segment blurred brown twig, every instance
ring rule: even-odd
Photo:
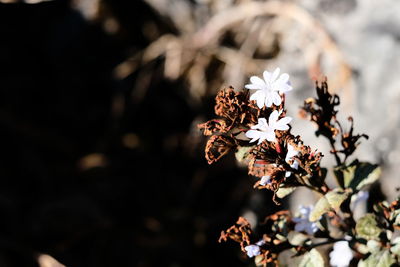
[[[277,53],[273,51],[281,40],[277,37],[290,33],[290,29],[278,28],[280,20],[290,21],[301,26],[302,33],[308,41],[307,45],[303,47],[305,59],[311,78],[320,76],[322,72],[321,59],[328,58],[334,61],[337,68],[334,75],[330,75],[330,82],[333,89],[344,87],[349,81],[351,72],[340,50],[322,25],[308,12],[296,4],[280,1],[272,1],[262,2],[244,1],[240,4],[231,3],[228,8],[212,12],[211,8],[206,9],[211,13],[203,17],[210,17],[204,25],[193,25],[202,20],[196,19],[197,9],[203,8],[203,5],[193,5],[193,11],[184,16],[192,26],[184,27],[179,25],[175,25],[179,32],[178,34],[165,33],[154,40],[143,50],[136,53],[116,68],[116,77],[122,79],[158,58],[164,58],[164,74],[166,78],[174,80],[182,78],[187,82],[191,94],[194,99],[198,99],[208,93],[214,94],[216,89],[220,88],[224,80],[233,83],[242,84],[251,73],[261,72],[265,67],[265,61],[276,57]],[[260,57],[255,57],[256,51],[261,47],[267,47],[267,52]],[[152,4],[153,8],[165,8],[164,5]],[[161,14],[169,14],[164,10],[156,10]],[[174,18],[169,18],[171,22],[181,21]],[[227,36],[234,41],[226,42]],[[216,70],[210,75],[210,69]],[[182,14],[176,13],[172,16],[178,16]],[[155,2],[148,0],[149,4]],[[146,76],[152,76],[148,72]]]

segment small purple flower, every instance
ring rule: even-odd
[[[260,185],[264,186],[271,183],[270,178],[270,176],[263,176],[260,180]]]
[[[319,228],[315,222],[310,222],[309,219],[310,214],[312,209],[313,209],[313,206],[305,206],[301,205],[299,211],[301,216],[293,218],[293,220],[296,224],[295,227],[295,231],[301,232],[305,231],[308,235],[312,235],[316,232],[317,232]]]
[[[257,245],[249,245],[245,247],[245,249],[247,253],[248,257],[252,258],[252,257],[260,255],[261,251],[260,253],[260,247]]]

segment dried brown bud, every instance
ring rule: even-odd
[[[209,165],[217,161],[229,152],[232,148],[236,146],[235,144],[235,140],[233,138],[225,136],[218,135],[215,135],[211,136],[206,145],[205,151],[205,155]]]

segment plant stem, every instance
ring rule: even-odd
[[[342,238],[343,239],[329,239],[326,241],[319,243],[311,245],[310,247],[313,248],[320,246],[334,243],[340,241],[346,241],[346,240]]]
[[[334,155],[337,165],[338,166],[342,165],[341,159],[340,158],[337,154],[337,151],[335,147],[335,140],[333,138],[329,138],[330,143],[332,150],[332,152]]]

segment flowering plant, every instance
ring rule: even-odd
[[[313,206],[301,206],[298,214],[292,214],[285,209],[266,217],[261,231],[255,231],[245,218],[239,217],[236,224],[221,233],[220,242],[230,240],[238,242],[243,252],[250,258],[254,258],[256,266],[278,266],[281,254],[286,251],[291,252],[294,266],[325,266],[325,258],[329,255],[329,261],[332,266],[394,266],[400,261],[400,239],[397,231],[400,227],[400,202],[396,200],[392,203],[382,202],[369,203],[371,208],[356,221],[354,211],[359,202],[368,200],[368,188],[380,178],[381,170],[378,165],[356,160],[348,162],[349,157],[354,153],[362,138],[367,139],[366,134],[354,134],[353,119],[349,116],[350,128],[347,132],[336,117],[340,100],[338,96],[329,92],[326,81],[316,82],[316,97],[305,100],[300,113],[304,118],[308,118],[317,125],[316,135],[327,138],[331,147],[331,152],[336,162],[332,172],[338,184],[333,189],[326,184],[327,169],[321,166],[322,153],[304,144],[300,136],[292,135],[290,123],[293,119],[285,115],[285,93],[292,90],[287,73],[279,75],[280,69],[271,72],[265,71],[262,79],[254,76],[250,78],[251,83],[244,87],[249,90],[236,91],[231,87],[221,90],[216,97],[215,113],[219,117],[199,125],[204,134],[209,137],[205,150],[205,155],[209,164],[214,163],[230,152],[234,152],[238,161],[248,165],[248,174],[259,178],[253,188],[273,191],[272,201],[279,205],[283,199],[299,187],[304,187],[318,194],[319,198]],[[330,245],[330,251],[324,257],[321,249]]]

